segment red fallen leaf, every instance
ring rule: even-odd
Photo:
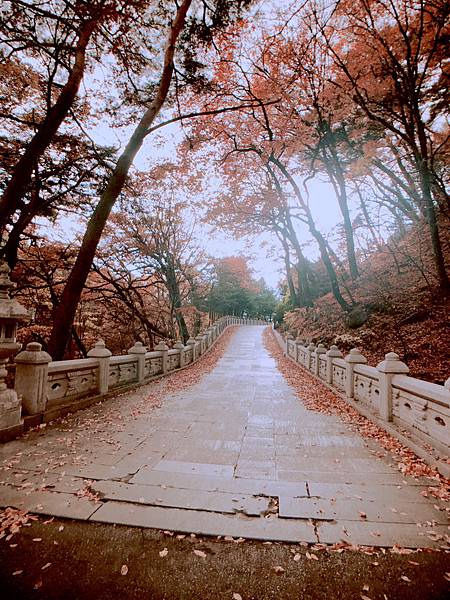
[[[39,579],[38,579],[34,585],[34,589],[40,589],[42,586],[43,582],[41,578]]]

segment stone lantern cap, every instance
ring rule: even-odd
[[[31,313],[15,299],[10,298],[9,291],[14,285],[9,278],[10,268],[5,262],[0,262],[0,319],[8,319],[16,321],[25,321],[31,318]]]

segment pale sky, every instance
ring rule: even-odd
[[[219,257],[244,254],[253,256],[251,265],[257,278],[264,277],[268,285],[275,289],[282,277],[283,257],[267,256],[267,248],[260,248],[260,242],[270,238],[255,239],[249,246],[248,240],[235,240],[225,233],[215,233],[209,232],[205,236],[205,228],[202,224],[201,241],[206,251],[212,255]],[[177,145],[182,138],[182,128],[175,123],[159,130],[147,138],[134,163],[137,169],[144,170],[158,163],[173,159],[176,154]],[[326,235],[341,219],[336,201],[325,201],[335,196],[331,185],[313,179],[309,184],[312,211],[319,227]],[[131,131],[131,128],[119,129],[112,129],[109,116],[105,113],[101,125],[88,132],[98,144],[115,146],[126,143]],[[85,84],[84,91],[91,100],[95,99],[93,88],[107,85],[102,67],[98,67]],[[287,7],[292,3],[284,0],[267,0],[258,4],[262,11],[259,18],[270,19],[274,13],[274,8]],[[59,234],[51,228],[53,235],[61,236],[67,240],[73,240],[73,234],[81,228],[70,219],[64,218],[61,222],[61,230]],[[313,258],[317,257],[318,253],[314,244],[310,244],[304,251],[306,256]],[[299,232],[299,238],[302,243],[311,237],[305,232]],[[215,178],[208,174],[212,180]]]

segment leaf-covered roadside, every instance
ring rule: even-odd
[[[380,444],[381,448],[377,454],[380,458],[386,455],[381,449],[382,448],[392,454],[399,470],[402,474],[417,477],[426,477],[432,480],[433,484],[429,485],[425,494],[432,496],[445,501],[450,501],[450,481],[428,465],[409,448],[405,446],[383,429],[362,415],[305,370],[300,367],[293,367],[292,363],[283,353],[272,331],[268,327],[264,332],[263,336],[265,347],[276,361],[278,368],[292,387],[303,404],[310,410],[329,415],[337,415],[347,424],[365,438],[374,440]]]

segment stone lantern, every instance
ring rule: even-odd
[[[14,284],[10,281],[9,276],[10,269],[6,263],[0,261],[0,432],[4,435],[9,429],[12,433],[16,428],[21,426],[21,402],[14,390],[8,389],[5,380],[7,375],[6,366],[8,359],[19,351],[22,345],[16,342],[17,322],[29,320],[30,316],[26,308],[14,299],[10,298],[9,290]]]

